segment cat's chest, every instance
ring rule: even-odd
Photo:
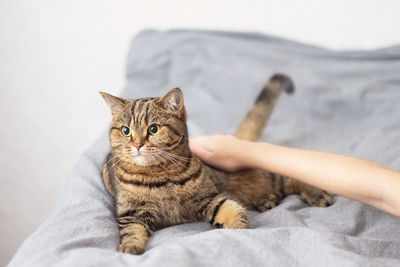
[[[193,220],[196,217],[195,212],[188,204],[192,200],[199,194],[200,186],[192,181],[182,185],[171,182],[163,184],[160,182],[156,185],[152,183],[152,186],[134,185],[126,186],[121,188],[121,200],[125,203],[130,203],[131,209],[138,209],[149,210],[159,219],[160,227],[182,223],[189,222]]]
[[[196,193],[196,185],[189,183],[182,185],[172,182],[170,177],[161,177],[156,180],[152,180],[147,177],[136,176],[128,182],[120,183],[119,192],[122,198],[131,203],[153,203],[159,206],[159,211],[166,207],[175,206],[180,206],[181,203],[192,195]]]

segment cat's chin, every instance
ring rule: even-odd
[[[150,159],[147,157],[143,155],[138,155],[134,157],[132,161],[133,161],[134,164],[138,166],[145,167],[154,165],[154,160]]]

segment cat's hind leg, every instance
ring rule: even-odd
[[[333,204],[335,202],[334,201],[331,195],[327,192],[323,190],[305,184],[305,185],[300,192],[300,194],[306,201],[310,206],[321,207],[327,207]]]
[[[310,206],[321,207],[328,207],[334,203],[332,196],[327,192],[323,190],[302,182],[298,181],[294,179],[285,177],[285,185],[283,189],[286,195],[293,194],[297,194],[301,195]]]

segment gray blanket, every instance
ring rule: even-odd
[[[365,158],[400,170],[398,142],[400,134],[400,46],[375,51],[355,52],[335,52],[259,34],[195,31],[167,31],[166,32],[144,31],[133,40],[127,62],[126,87],[121,95],[132,98],[161,95],[171,88],[178,86],[183,89],[189,117],[190,136],[220,133],[232,133],[253,102],[268,77],[275,72],[282,72],[291,76],[296,84],[296,94],[282,96],[261,140],[286,146],[339,153]],[[328,208],[308,207],[299,196],[289,196],[277,207],[265,213],[250,211],[251,230],[235,230],[213,229],[208,223],[196,223],[174,226],[156,232],[151,238],[143,255],[135,256],[115,252],[119,242],[118,228],[113,216],[113,201],[104,188],[99,174],[105,157],[110,149],[106,133],[81,157],[69,179],[66,188],[53,213],[23,244],[11,262],[10,266],[209,266],[352,266],[357,265],[386,266],[400,265],[400,219],[363,204],[335,195],[335,204]]]

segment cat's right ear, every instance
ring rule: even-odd
[[[125,105],[126,105],[126,101],[122,98],[116,97],[107,93],[103,92],[100,92],[101,95],[104,99],[111,111],[113,116],[117,114],[122,111]]]

